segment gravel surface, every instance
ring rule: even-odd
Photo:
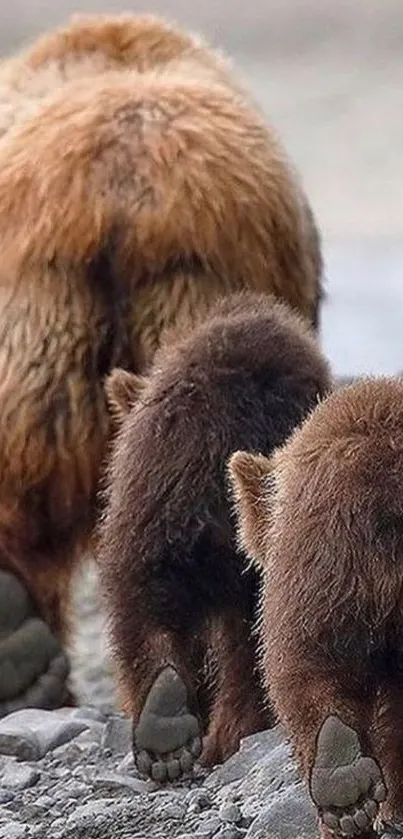
[[[139,778],[133,765],[130,723],[117,715],[106,717],[91,707],[76,710],[46,711],[20,711],[0,721],[0,839],[142,839],[253,839],[287,839],[291,836],[309,839],[315,835],[315,818],[313,808],[297,775],[279,728],[245,739],[238,754],[210,774],[200,770],[192,782],[181,781],[165,789]]]

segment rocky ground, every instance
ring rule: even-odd
[[[140,779],[134,769],[130,746],[130,724],[117,715],[106,717],[100,711],[85,707],[72,711],[20,711],[0,721],[0,839],[172,839],[289,839],[294,836],[303,839],[315,836],[315,818],[313,808],[297,775],[279,728],[245,739],[237,755],[209,774],[200,770],[192,783],[181,782],[160,790],[153,782]]]

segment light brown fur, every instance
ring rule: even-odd
[[[152,15],[111,14],[88,15],[72,15],[68,24],[52,31],[47,32],[15,56],[3,60],[0,64],[0,136],[18,122],[30,116],[41,107],[43,101],[58,89],[76,81],[83,82],[110,72],[134,70],[142,74],[158,67],[175,69],[175,65],[185,62],[193,76],[201,75],[205,78],[211,77],[214,83],[221,82],[234,88],[239,86],[232,73],[231,62],[217,51],[213,51],[200,37],[189,34],[167,21]]]
[[[273,456],[265,461],[241,452],[232,457],[229,468],[240,513],[240,537],[243,546],[264,570],[264,590],[261,608],[262,662],[269,694],[281,722],[285,726],[304,777],[309,780],[313,770],[319,730],[328,716],[336,716],[358,733],[363,754],[377,759],[385,777],[388,796],[381,810],[382,817],[396,824],[403,823],[403,718],[401,704],[403,692],[403,383],[397,379],[363,380],[331,394]],[[328,829],[322,824],[322,834],[327,835]]]
[[[43,100],[33,115],[20,117],[0,140],[0,226],[1,248],[0,285],[0,567],[13,569],[22,577],[55,632],[64,638],[71,569],[92,534],[97,486],[111,428],[102,381],[114,365],[141,372],[149,366],[167,328],[174,324],[191,325],[196,314],[210,307],[216,298],[245,287],[277,295],[317,326],[321,292],[322,264],[318,236],[310,208],[282,150],[261,117],[233,83],[222,62],[198,42],[151,19],[125,18],[92,18],[63,32],[48,35],[13,65],[24,98],[51,61],[53,69],[68,80]],[[77,68],[84,53],[87,70],[84,82]]]

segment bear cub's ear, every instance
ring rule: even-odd
[[[106,379],[104,385],[107,403],[110,411],[116,423],[120,424],[130,412],[147,383],[147,379],[143,377],[120,368],[114,368]]]
[[[236,451],[230,458],[228,462],[228,477],[233,496],[238,525],[238,538],[240,547],[248,556],[252,560],[259,565],[264,564],[266,551],[265,546],[270,514],[270,497],[273,490],[273,482],[272,478],[273,466],[272,459],[259,454],[253,454],[242,451]]]

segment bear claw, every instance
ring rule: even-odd
[[[195,762],[200,756],[202,747],[198,719],[189,712],[186,686],[177,672],[171,665],[167,665],[158,675],[149,692],[138,722],[134,729],[133,740],[134,758],[139,774],[160,783],[173,781],[192,773]]]
[[[379,805],[386,799],[386,789],[379,766],[373,758],[365,757],[362,753],[357,733],[335,716],[329,716],[323,724],[318,736],[316,756],[310,780],[310,793],[322,821],[335,835],[351,837],[370,830],[378,813]]]

